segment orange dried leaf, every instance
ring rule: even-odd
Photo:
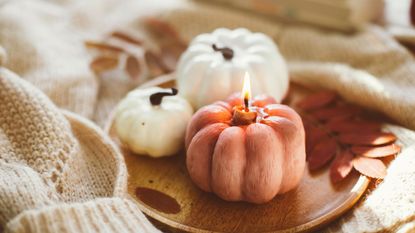
[[[96,57],[91,63],[90,66],[93,71],[98,74],[105,71],[109,70],[114,69],[118,66],[118,57],[106,56]]]
[[[155,77],[161,75],[165,73],[164,69],[162,68],[163,66],[161,59],[158,55],[150,51],[146,51],[144,56],[146,61],[150,74],[151,77]]]
[[[330,91],[322,91],[324,92],[319,92],[315,94],[313,94],[307,97],[303,100],[298,103],[298,107],[302,109],[307,111],[316,109],[321,108],[328,105],[332,103],[336,100],[337,96],[336,92]]]
[[[117,46],[105,43],[99,42],[89,41],[85,41],[85,45],[87,48],[100,50],[102,51],[106,51],[119,53],[124,51],[122,48]]]
[[[362,156],[356,156],[353,160],[353,164],[354,168],[362,174],[373,178],[383,178],[387,175],[386,167],[382,161],[378,159],[364,157]]]
[[[355,117],[355,115],[345,115],[341,116],[337,116],[327,120],[326,123],[327,124],[336,124],[340,122],[348,121],[352,121],[353,117]]]
[[[148,29],[157,36],[162,37],[171,37],[171,39],[177,39],[180,37],[179,36],[176,30],[169,24],[168,23],[155,18],[147,18],[144,22]]]
[[[352,162],[354,157],[352,153],[348,150],[346,150],[336,155],[336,156],[330,168],[330,176],[332,183],[336,183],[344,179],[351,171],[353,167],[353,162]]]
[[[338,137],[338,139],[341,143],[355,145],[372,145],[372,146],[388,144],[393,142],[397,140],[395,135],[391,133],[381,132],[370,132],[368,133],[341,133]]]
[[[310,170],[315,170],[320,168],[326,164],[333,158],[337,151],[337,144],[334,138],[328,138],[319,142],[314,148],[311,153],[308,161],[308,165]]]
[[[401,148],[396,145],[389,145],[397,140],[396,136],[391,133],[381,132],[382,125],[380,121],[368,121],[364,111],[360,107],[350,104],[345,103],[338,98],[334,92],[332,96],[329,91],[328,93],[317,93],[298,103],[298,107],[309,112],[302,112],[301,116],[303,120],[306,133],[306,148],[308,165],[310,170],[314,170],[322,167],[330,161],[337,152],[338,143],[345,147],[351,144],[351,148],[337,155],[330,168],[330,175],[332,182],[336,183],[345,178],[351,171],[354,166],[361,173],[370,177],[383,178],[386,174],[386,168],[382,161],[375,158],[389,156],[399,153]],[[359,158],[353,159],[354,155]],[[336,136],[331,137],[332,133]]]
[[[324,121],[336,118],[349,118],[358,114],[361,110],[361,109],[353,105],[345,104],[343,105],[338,105],[333,107],[316,110],[311,113],[314,117],[320,120],[324,120]]]
[[[141,46],[143,43],[143,41],[127,34],[119,31],[116,31],[112,33],[111,36],[119,39],[129,43],[134,44]]]
[[[316,119],[311,116],[307,114],[303,114],[300,112],[301,115],[300,115],[304,124],[307,125],[318,125],[319,123]]]
[[[374,158],[390,156],[390,155],[394,155],[400,152],[401,148],[401,147],[395,144],[390,144],[392,145],[387,145],[378,147],[362,146],[352,146],[351,149],[352,152],[357,155]]]
[[[311,153],[313,149],[318,143],[319,142],[328,137],[328,133],[326,131],[319,127],[313,126],[315,125],[311,125],[306,128],[305,127],[306,133],[306,148],[307,154]]]
[[[168,45],[170,46],[163,46],[161,49],[161,59],[163,63],[164,66],[163,67],[165,70],[165,72],[171,72],[175,70],[176,68],[177,63],[181,55],[184,51],[184,50],[182,47],[173,45]]]
[[[381,127],[381,124],[377,122],[359,121],[350,121],[346,120],[344,121],[332,122],[328,122],[326,125],[329,129],[335,132],[342,133],[359,133],[376,132],[380,131]]]
[[[365,120],[366,119],[372,121],[384,122],[386,123],[397,124],[396,121],[392,120],[391,118],[387,116],[382,113],[370,111],[366,111],[362,113],[362,118],[363,116]]]
[[[135,80],[139,79],[141,73],[140,64],[137,58],[133,56],[128,56],[126,63],[126,70],[129,75],[131,79]]]

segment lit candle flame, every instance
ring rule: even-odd
[[[249,110],[249,104],[251,97],[251,92],[250,77],[248,73],[245,73],[243,84],[242,94],[242,98],[244,103],[245,111],[248,112]]]

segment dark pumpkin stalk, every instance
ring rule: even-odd
[[[151,95],[150,96],[149,98],[150,102],[153,106],[157,106],[161,104],[162,100],[165,96],[172,96],[177,95],[178,91],[176,88],[171,88],[172,92],[157,92]]]
[[[215,45],[217,44],[213,44],[212,47],[215,52],[221,52],[224,59],[229,61],[230,60],[232,59],[234,55],[234,51],[231,48],[227,47],[220,48]]]

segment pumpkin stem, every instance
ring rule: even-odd
[[[224,59],[229,61],[230,60],[232,59],[234,55],[234,51],[231,48],[227,47],[220,48],[215,45],[217,44],[212,44],[212,47],[215,52],[221,52]]]
[[[153,106],[157,106],[161,104],[163,97],[168,96],[172,96],[177,95],[178,91],[176,88],[171,88],[172,92],[157,92],[151,95],[150,96],[149,98],[150,102]]]

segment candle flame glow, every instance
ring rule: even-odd
[[[242,98],[244,102],[245,107],[245,111],[249,111],[249,102],[251,98],[251,92],[250,77],[248,73],[245,73],[243,84],[242,94]]]

